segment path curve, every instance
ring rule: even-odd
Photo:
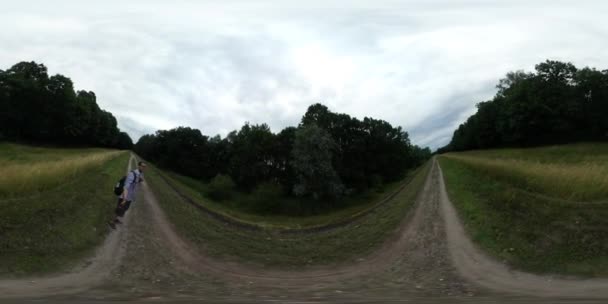
[[[360,262],[340,267],[322,266],[296,272],[261,268],[248,266],[236,263],[229,263],[207,256],[194,245],[178,234],[163,212],[154,194],[147,184],[143,184],[144,204],[151,209],[154,216],[154,226],[158,228],[168,242],[173,253],[188,265],[189,269],[196,271],[212,271],[227,276],[268,280],[292,281],[297,282],[315,279],[329,278],[334,281],[337,277],[350,277],[382,270],[393,261],[402,252],[413,243],[415,239],[419,239],[420,228],[426,218],[425,214],[428,208],[428,204],[424,203],[432,199],[428,196],[433,194],[430,188],[431,184],[430,171],[427,175],[423,190],[419,194],[414,205],[406,217],[401,222],[392,236],[379,248],[375,249],[373,253]]]
[[[424,184],[407,215],[384,242],[369,255],[360,257],[357,261],[351,264],[336,266],[319,266],[298,271],[271,269],[232,262],[209,256],[196,245],[178,234],[174,226],[167,218],[149,185],[145,183],[140,187],[143,197],[141,209],[147,213],[145,220],[151,224],[162,243],[162,248],[167,248],[177,261],[172,267],[181,269],[194,277],[198,274],[214,276],[233,288],[256,286],[255,292],[262,294],[279,287],[286,295],[321,293],[325,290],[345,290],[363,295],[381,292],[402,295],[465,295],[478,294],[477,290],[458,276],[455,269],[450,263],[443,225],[439,212],[438,193],[434,188],[436,175],[432,175],[430,169],[426,174]],[[154,276],[164,276],[161,271]]]
[[[440,201],[443,217],[446,224],[447,241],[453,263],[463,277],[477,285],[499,291],[520,294],[549,297],[603,298],[608,298],[608,279],[580,279],[574,278],[570,279],[556,276],[537,275],[512,269],[481,251],[471,240],[467,235],[454,207],[448,197],[442,171],[436,159],[434,159],[433,170],[439,174],[438,183],[435,190],[440,192]]]

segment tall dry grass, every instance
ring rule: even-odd
[[[76,155],[70,156],[59,160],[35,162],[31,163],[13,163],[4,161],[0,170],[0,197],[40,191],[58,186],[73,179],[91,169],[102,165],[107,161],[116,157],[125,152],[119,151],[104,151],[80,156]]]
[[[548,195],[568,200],[581,201],[595,201],[608,199],[608,164],[602,162],[588,161],[577,163],[551,163],[517,159],[508,159],[486,158],[478,153],[474,156],[463,153],[449,153],[444,156],[459,161],[475,169],[480,170],[487,174],[507,181],[521,187]]]

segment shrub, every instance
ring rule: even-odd
[[[281,203],[283,196],[283,191],[282,187],[278,184],[270,182],[263,182],[257,186],[255,190],[251,193],[250,198],[250,206],[253,211],[261,213],[277,211],[281,207]]]
[[[208,186],[207,194],[211,199],[220,201],[230,199],[232,195],[235,188],[235,184],[229,175],[217,174],[211,181]]]
[[[383,190],[383,186],[384,184],[382,176],[381,176],[377,174],[373,174],[370,178],[370,184],[369,186],[377,192],[381,192]]]

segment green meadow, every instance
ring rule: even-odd
[[[444,175],[448,192],[473,240],[495,256],[518,268],[541,273],[554,273],[593,276],[608,276],[608,195],[608,144],[586,143],[525,149],[507,149],[485,150],[443,154],[439,159]]]
[[[0,276],[16,276],[60,270],[92,251],[104,238],[108,229],[106,222],[111,216],[115,201],[111,190],[114,184],[126,171],[129,153],[124,151],[100,149],[63,149],[29,146],[6,143],[0,143],[0,166],[2,170],[0,176]]]

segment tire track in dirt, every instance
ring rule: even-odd
[[[567,298],[565,297],[588,298],[608,298],[608,279],[591,279],[569,278],[561,276],[537,275],[511,269],[502,263],[482,252],[471,240],[466,233],[454,207],[448,197],[442,172],[438,162],[434,160],[433,169],[439,173],[439,183],[435,188],[440,194],[442,214],[446,224],[447,239],[452,261],[462,276],[477,285],[497,291],[538,296]]]
[[[27,296],[30,297],[39,297],[47,295],[72,294],[85,291],[101,283],[108,277],[109,273],[119,265],[122,256],[124,256],[124,246],[121,246],[129,233],[130,218],[126,216],[122,229],[118,229],[110,232],[100,247],[96,249],[94,256],[87,259],[79,265],[65,273],[57,274],[53,274],[41,277],[4,280],[0,280],[0,298],[10,298]],[[131,170],[134,157],[132,154],[128,163],[127,172]]]

